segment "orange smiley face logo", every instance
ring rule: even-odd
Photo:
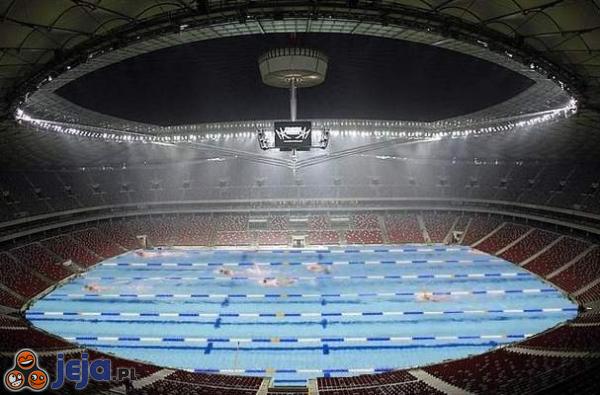
[[[6,373],[4,377],[4,383],[7,389],[14,391],[16,391],[23,387],[25,381],[24,376],[19,370],[13,370]]]
[[[33,352],[32,352],[28,350],[24,350],[18,353],[16,357],[16,362],[18,367],[24,370],[29,370],[33,368],[36,364],[36,357]]]
[[[28,385],[34,390],[38,391],[43,389],[47,386],[48,382],[48,377],[46,372],[41,370],[35,370],[29,375],[28,380]]]
[[[39,392],[44,390],[48,387],[50,379],[47,372],[38,365],[38,356],[32,349],[21,349],[15,354],[14,361],[14,365],[4,375],[4,387],[11,392],[19,392],[25,389],[35,392]]]

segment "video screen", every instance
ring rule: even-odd
[[[309,150],[312,144],[312,123],[309,121],[288,121],[284,122],[275,122],[274,126],[275,136],[275,147],[284,150]]]

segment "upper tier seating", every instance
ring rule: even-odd
[[[338,232],[334,230],[330,230],[312,231],[312,230],[308,232],[306,241],[310,244],[324,245],[339,244],[340,242],[340,236]]]
[[[362,229],[357,230],[350,230],[346,231],[345,236],[347,244],[383,244],[383,236],[380,230],[376,229],[368,229],[370,230]]]
[[[44,290],[51,285],[50,283],[43,280],[32,272],[30,267],[21,264],[5,253],[0,253],[0,271],[2,275],[0,279],[3,285],[14,291],[18,294],[28,298],[31,298]]]
[[[522,262],[552,243],[559,238],[558,234],[548,232],[536,229],[523,239],[501,254],[500,256],[504,259],[517,264]]]
[[[381,161],[369,162],[369,166],[348,166],[339,169],[339,179],[352,180],[352,185],[330,183],[297,185],[292,181],[273,177],[259,190],[253,189],[256,181],[253,177],[238,178],[229,185],[216,185],[215,180],[208,176],[202,164],[193,164],[186,167],[186,181],[180,181],[182,172],[181,166],[117,169],[26,171],[22,172],[0,171],[0,222],[41,214],[74,209],[120,204],[184,201],[208,199],[287,198],[299,197],[332,198],[372,197],[443,198],[485,199],[541,205],[600,213],[600,177],[587,165],[568,166],[552,163],[509,164],[460,162],[449,162],[440,170],[440,162],[432,163],[420,160],[399,164],[392,170]],[[414,175],[400,179],[396,176],[398,170]],[[376,186],[371,182],[374,176],[379,180]],[[442,183],[439,175],[441,170],[444,174]],[[244,229],[223,229],[231,231]]]
[[[24,304],[25,300],[24,298],[15,296],[16,295],[11,294],[4,290],[0,289],[0,305],[15,309],[18,309]]]
[[[114,243],[128,250],[136,249],[140,247],[140,243],[133,234],[130,229],[126,222],[120,222],[115,221],[110,223],[105,223],[99,226],[100,231],[110,239]]]
[[[579,303],[588,304],[592,302],[600,299],[600,283],[598,283],[581,293],[580,295],[576,296],[576,299]]]
[[[248,231],[218,231],[214,243],[216,245],[231,246],[246,245],[250,245],[252,241],[251,233]]]
[[[65,235],[54,238],[47,239],[42,242],[43,245],[57,255],[61,257],[65,260],[70,260],[83,267],[89,267],[95,264],[101,260],[101,258],[69,236]]]
[[[356,229],[379,229],[379,223],[378,216],[374,214],[368,213],[360,213],[352,216],[351,221],[352,227]]]
[[[385,225],[387,230],[388,238],[391,243],[407,243],[405,242],[421,243],[425,241],[417,220],[416,215],[412,214],[408,214],[406,215],[390,215],[385,217]]]
[[[573,292],[594,281],[600,277],[600,248],[596,247],[595,249],[589,252],[584,256],[566,269],[562,271],[556,276],[552,278],[553,282],[563,289],[569,292]]]
[[[130,230],[133,235],[146,235],[150,245],[158,245],[163,246],[174,245],[178,243],[178,234],[179,220],[174,217],[154,217],[152,218],[140,218],[129,222],[129,226]]]
[[[73,233],[72,237],[97,255],[106,258],[114,256],[123,253],[125,250],[107,238],[96,229],[90,228],[85,230]]]
[[[10,251],[13,256],[23,265],[30,265],[34,270],[55,281],[61,280],[74,273],[62,265],[61,259],[60,259],[38,243],[31,243],[22,247],[16,248]]]
[[[249,217],[246,215],[220,215],[215,218],[215,222],[217,230],[222,231],[237,231],[235,232],[247,231],[249,227],[248,221]]]
[[[525,265],[525,268],[541,276],[546,276],[562,266],[569,262],[587,249],[590,245],[589,243],[576,239],[565,237],[560,240],[546,251]]]
[[[312,230],[322,230],[329,229],[330,227],[329,217],[327,216],[311,216],[308,220],[309,229]]]
[[[456,216],[452,214],[439,214],[429,214],[423,215],[423,220],[425,224],[429,236],[432,242],[437,243],[441,243],[445,241],[445,239],[453,225],[456,219]]]
[[[530,229],[525,226],[514,224],[506,224],[489,237],[475,245],[477,249],[486,252],[490,254],[494,254],[511,243],[517,240],[526,233]]]
[[[3,315],[0,314],[0,327],[5,328],[2,330],[6,330],[8,328],[27,328],[27,323],[21,319],[15,317]]]
[[[180,222],[178,243],[181,245],[210,245],[214,237],[214,223],[212,217],[205,215],[196,215],[198,216],[184,217]]]
[[[290,242],[290,233],[286,231],[257,231],[253,233],[253,239],[255,239],[259,245],[288,245]]]
[[[269,229],[274,230],[285,230],[289,229],[289,217],[280,215],[278,216],[274,216],[270,217],[269,222]]]
[[[470,222],[463,239],[462,244],[467,245],[471,245],[479,241],[486,236],[496,229],[501,223],[501,221],[495,218],[479,217],[475,217]]]

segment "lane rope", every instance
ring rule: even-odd
[[[289,293],[249,294],[182,294],[134,294],[136,293],[126,294],[68,293],[53,293],[44,298],[44,300],[53,301],[77,298],[92,299],[100,299],[111,298],[115,299],[126,298],[149,299],[202,299],[206,298],[211,299],[251,299],[274,298],[332,298],[392,297],[401,296],[414,297],[424,294],[421,292],[368,292],[366,293],[313,293],[315,294]],[[544,293],[555,293],[560,292],[554,288],[532,288],[530,289],[500,289],[490,290],[431,292],[432,295],[439,296],[494,295],[499,295],[523,293],[527,294]]]
[[[184,250],[194,255],[219,254],[246,254],[250,253],[289,254],[303,254],[326,253],[381,253],[398,252],[402,253],[407,252],[441,252],[472,251],[468,246],[458,246],[450,247],[442,245],[426,246],[414,246],[391,248],[381,247],[377,247],[366,249],[359,246],[355,247],[342,248],[302,249],[287,248],[271,249],[242,249],[220,248],[197,250]],[[182,250],[176,249],[157,250],[153,249],[147,252],[161,254],[163,253],[168,254],[180,252]],[[116,257],[118,260],[126,255]]]
[[[530,277],[533,275],[528,272],[501,272],[497,273],[457,273],[435,274],[417,274],[395,275],[330,275],[308,276],[286,276],[287,279],[298,281],[329,280],[397,280],[420,279],[458,279],[489,278]],[[197,276],[193,277],[187,276],[163,276],[145,277],[141,276],[131,277],[103,276],[85,276],[84,279],[93,280],[117,281],[121,280],[142,281],[241,281],[269,279],[274,280],[278,278],[274,276],[259,277],[239,276],[225,277],[227,276]]]
[[[395,265],[418,264],[444,264],[442,263],[466,264],[502,263],[506,261],[495,258],[482,258],[480,259],[453,259],[445,260],[435,259],[431,260],[425,259],[403,260],[348,260],[338,261],[330,260],[317,262],[285,261],[259,262],[248,261],[232,262],[111,262],[111,261],[100,263],[99,266],[116,267],[211,267],[232,266],[230,267],[243,266],[307,266],[316,263],[323,265]]]
[[[402,311],[358,312],[303,312],[299,313],[291,312],[259,313],[254,312],[238,313],[191,312],[184,312],[180,313],[174,312],[84,312],[62,311],[28,311],[26,314],[27,318],[34,319],[41,316],[48,317],[79,316],[84,317],[181,317],[238,318],[250,317],[252,318],[263,317],[275,318],[292,317],[346,317],[369,316],[399,316],[422,315],[445,315],[468,314],[505,314],[538,313],[577,312],[577,308],[551,308],[498,309],[449,310],[427,311]]]
[[[185,337],[181,336],[159,337],[117,336],[68,336],[63,338],[69,341],[82,342],[96,341],[121,343],[122,342],[149,343],[170,343],[174,342],[181,343],[265,343],[273,344],[292,343],[315,343],[319,344],[338,343],[369,343],[373,342],[384,343],[398,343],[430,341],[467,340],[481,340],[524,339],[533,335],[525,333],[523,334],[496,334],[474,335],[442,336],[388,336],[366,337],[255,337],[240,337],[232,338],[210,337]]]

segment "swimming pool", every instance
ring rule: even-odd
[[[348,247],[298,250],[182,249],[128,253],[105,261],[39,300],[26,313],[28,319],[38,327],[84,346],[162,365],[199,371],[272,376],[278,385],[304,384],[311,377],[352,375],[420,365],[484,352],[498,345],[520,340],[575,316],[578,308],[558,291],[525,270],[499,258],[462,246],[403,245],[380,247]]]

